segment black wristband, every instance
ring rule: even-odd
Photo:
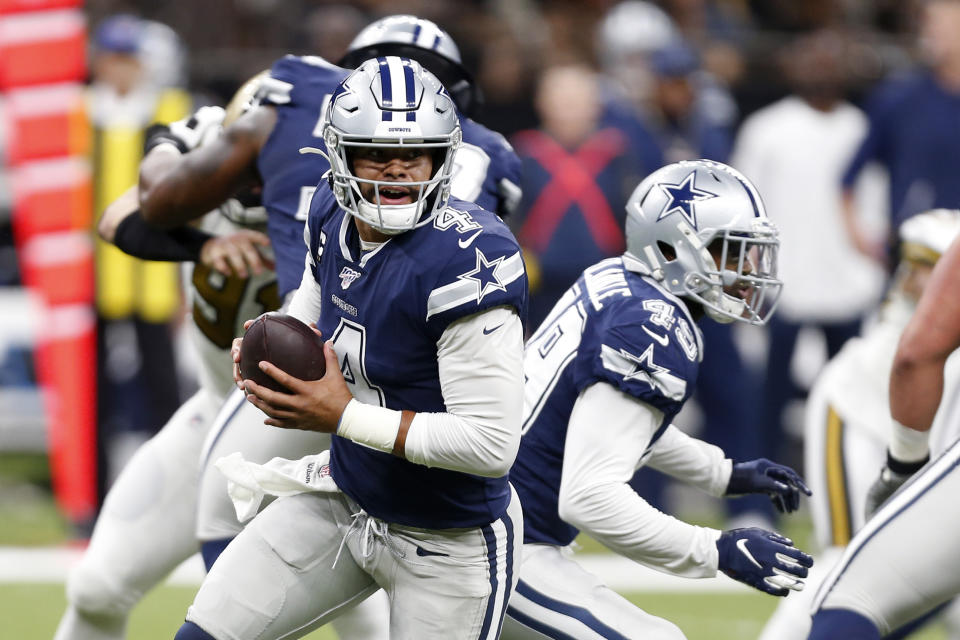
[[[895,459],[888,450],[887,455],[887,467],[893,472],[902,475],[912,475],[930,461],[929,454],[921,460],[914,462],[906,462]]]
[[[138,209],[122,220],[115,231],[114,244],[127,254],[140,258],[150,260],[179,262],[199,260],[201,248],[213,236],[201,230],[186,226],[168,230],[159,229],[148,224],[144,219]]]
[[[154,148],[162,144],[172,144],[183,154],[188,152],[186,145],[177,137],[173,135],[167,125],[156,123],[148,127],[145,132],[144,139],[144,156]]]

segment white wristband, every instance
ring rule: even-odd
[[[890,455],[897,461],[906,462],[916,462],[924,459],[930,454],[929,443],[930,432],[916,430],[902,425],[894,419],[892,426],[892,431],[889,446]]]
[[[362,403],[353,398],[346,406],[342,414],[337,428],[336,435],[384,452],[392,454],[400,426],[401,412],[373,405]]]

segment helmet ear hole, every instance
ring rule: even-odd
[[[666,262],[673,262],[676,258],[676,252],[673,246],[663,241],[657,241],[657,245]]]

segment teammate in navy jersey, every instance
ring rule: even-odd
[[[716,321],[762,324],[773,310],[782,284],[776,279],[777,231],[765,215],[759,195],[743,176],[723,164],[702,160],[669,165],[646,177],[627,202],[626,254],[591,265],[565,294],[526,344],[525,373],[523,436],[518,457],[510,476],[523,505],[525,538],[518,585],[509,605],[503,638],[684,638],[677,626],[641,611],[584,570],[563,551],[581,530],[618,553],[653,568],[685,577],[712,577],[719,571],[765,592],[781,596],[801,587],[812,559],[778,534],[755,528],[723,532],[678,521],[650,506],[627,484],[637,469],[646,464],[717,496],[767,493],[782,511],[794,511],[807,488],[793,469],[762,459],[734,464],[720,449],[684,434],[671,422],[693,392],[704,348],[697,322],[704,314]]]
[[[276,247],[281,293],[297,287],[306,251],[301,239],[310,194],[328,167],[322,157],[300,155],[299,147],[319,144],[318,122],[324,99],[349,71],[314,57],[285,57],[273,65],[273,80],[261,88],[259,79],[238,92],[233,119],[247,109],[250,113],[213,147],[190,152],[209,133],[219,128],[223,110],[208,107],[166,129],[156,130],[150,145],[164,147],[151,151],[142,178],[156,188],[144,200],[151,219],[172,221],[194,217],[205,206],[197,198],[213,201],[230,192],[232,184],[252,183],[265,189],[271,238]],[[140,598],[195,549],[196,522],[227,522],[229,527],[216,529],[211,537],[228,539],[240,530],[219,471],[210,466],[201,477],[202,495],[182,494],[183,490],[198,491],[192,473],[164,482],[154,472],[162,467],[177,468],[200,457],[204,434],[216,428],[212,459],[246,445],[251,456],[299,455],[329,447],[327,434],[289,433],[263,427],[261,412],[243,402],[239,391],[235,399],[244,409],[226,414],[218,423],[211,415],[191,422],[191,431],[165,429],[166,447],[153,456],[162,464],[150,464],[144,452],[130,465],[115,492],[137,502],[137,518],[101,518],[94,550],[71,576],[68,591],[71,607],[56,636],[78,640],[103,640],[124,638],[126,617]],[[454,100],[463,109],[476,102],[469,76],[459,64],[459,53],[449,36],[432,23],[409,16],[395,16],[375,22],[357,37],[341,64],[351,67],[377,52],[402,51],[413,53],[443,74],[444,81],[457,88]],[[451,191],[506,213],[518,180],[519,161],[501,137],[464,118],[462,122],[466,142],[456,157]],[[146,224],[140,212],[127,216],[124,250],[149,259],[192,260],[199,249],[198,230],[180,227],[167,237]],[[205,285],[210,305],[203,307],[216,318],[217,341],[232,340],[238,303],[244,295],[260,304],[276,298],[276,284],[265,297],[265,289],[212,275]],[[344,640],[375,640],[387,636],[386,603],[371,600],[336,621],[336,633]],[[212,259],[241,277],[261,271],[261,258],[253,245],[235,247],[220,245]],[[210,563],[224,542],[217,542],[205,556]],[[140,500],[159,491],[171,500]],[[199,168],[202,173],[192,174],[185,167]]]
[[[326,100],[349,71],[318,58],[288,56],[275,63],[259,94],[261,103],[227,130],[217,142],[182,156],[172,153],[148,157],[141,169],[142,208],[149,221],[169,227],[191,217],[209,203],[251,181],[263,182],[263,201],[268,213],[268,234],[274,246],[280,296],[284,297],[298,286],[304,262],[303,225],[311,195],[329,166],[321,156],[300,154],[302,147],[321,146],[319,119]],[[236,392],[224,405],[201,454],[202,465],[197,534],[203,545],[204,560],[208,567],[241,527],[226,495],[225,479],[210,463],[231,452],[241,450],[249,457],[263,462],[275,456],[292,457],[328,447],[328,435],[313,433],[287,433],[263,428],[261,415]],[[452,194],[504,215],[518,200],[520,162],[502,137],[463,117],[461,121],[464,142],[458,152],[450,184]],[[358,34],[343,61],[352,65],[364,56],[397,51],[414,55],[429,68],[438,68],[447,82],[457,88],[453,97],[468,109],[474,102],[469,75],[462,69],[459,52],[451,37],[431,22],[410,16],[393,16],[377,21]]]
[[[338,84],[349,74],[350,70],[315,56],[286,56],[273,64],[269,76],[262,81],[257,105],[225,131],[221,139],[187,154],[166,153],[152,155],[141,166],[141,210],[148,223],[163,227],[173,227],[200,216],[243,187],[262,183],[264,204],[269,214],[268,233],[274,245],[281,295],[285,295],[298,286],[303,264],[303,224],[312,192],[329,166],[323,159],[300,155],[301,147],[321,144],[319,128],[323,107]],[[520,161],[504,138],[467,118],[462,118],[463,144],[451,184],[453,194],[505,216],[518,201]],[[438,66],[451,78],[457,78],[457,69],[464,79],[456,84],[469,83],[469,75],[461,68],[459,51],[450,36],[430,21],[410,16],[389,16],[370,25],[356,37],[342,62],[355,65],[377,53],[413,57],[430,69]],[[469,109],[477,99],[470,92],[455,93]],[[176,151],[178,140],[163,149]]]
[[[334,433],[331,449],[289,474],[289,482],[307,484],[302,493],[277,499],[251,521],[213,565],[177,637],[181,640],[248,637],[275,638],[306,633],[382,587],[389,594],[391,638],[496,638],[515,578],[514,563],[522,535],[520,505],[506,478],[519,444],[522,401],[522,341],[527,285],[519,246],[498,217],[470,203],[449,199],[449,186],[461,133],[453,102],[438,80],[413,60],[389,56],[367,61],[334,92],[321,129],[331,162],[331,187],[321,184],[311,200],[306,234],[307,260],[303,280],[289,307],[289,314],[314,324],[325,337],[326,373],[319,381],[299,381],[264,361],[259,366],[294,393],[276,393],[249,380],[237,379],[273,427]],[[264,466],[233,461],[240,484],[291,469],[287,461],[275,460]],[[309,482],[331,478],[335,486],[312,492]],[[238,361],[241,338],[233,346]]]

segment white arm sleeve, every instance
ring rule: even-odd
[[[586,389],[577,400],[568,425],[559,498],[559,512],[561,517],[614,551],[652,568],[679,576],[695,578],[715,576],[718,568],[718,552],[716,546],[720,531],[685,523],[657,510],[640,497],[628,484],[653,436],[663,419],[661,412],[606,383],[597,383]]]
[[[720,497],[724,495],[732,472],[732,460],[726,458],[724,452],[718,447],[687,435],[671,423],[649,451],[646,465],[686,483],[697,487],[713,496]]]
[[[308,264],[305,268],[300,287],[293,293],[285,312],[308,325],[319,321],[322,297],[320,285],[316,281]]]
[[[497,307],[454,322],[444,332],[437,344],[440,383],[447,413],[417,413],[411,423],[405,443],[405,457],[414,463],[491,477],[504,476],[513,464],[519,447],[523,394],[523,334],[521,321],[513,308]]]
[[[308,325],[319,320],[322,298],[320,286],[313,275],[312,268],[315,264],[312,253],[309,226],[304,222],[304,239],[307,249],[304,264],[304,270],[300,286],[292,295],[287,294],[283,311]]]

